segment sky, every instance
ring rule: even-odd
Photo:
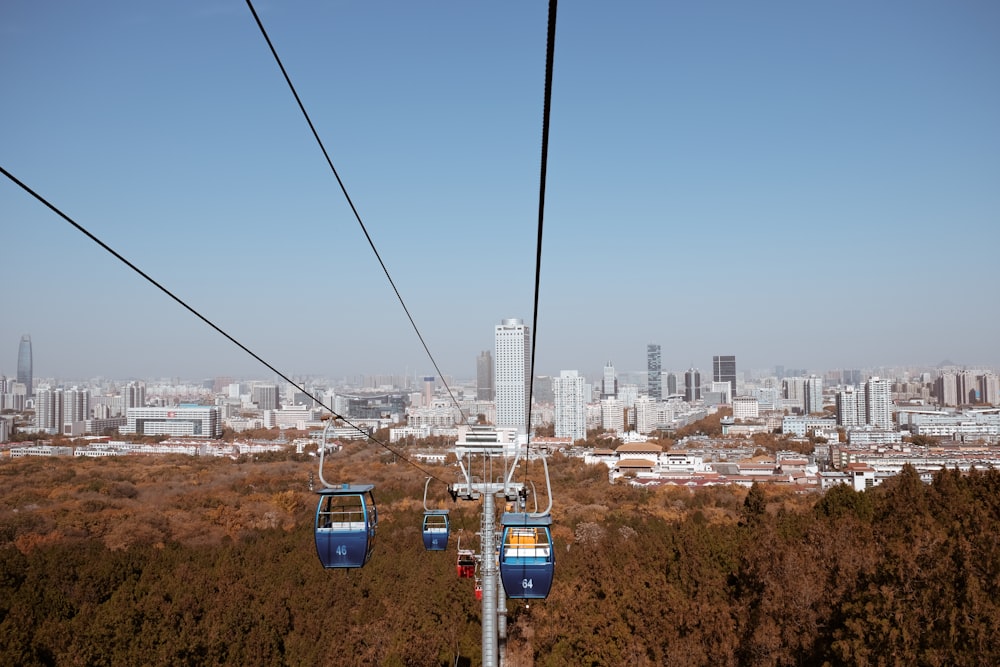
[[[478,352],[493,349],[493,327],[506,317],[535,323],[535,374],[596,373],[609,360],[622,372],[645,370],[647,343],[661,344],[663,370],[710,369],[712,354],[735,354],[740,370],[783,367],[821,369],[952,363],[1000,368],[1000,308],[997,304],[1000,207],[1000,5],[990,0],[846,2],[563,2],[557,19],[547,180],[537,322],[534,307],[547,7],[541,0],[494,3],[258,0],[254,5],[408,310],[442,374],[473,378]],[[7,0],[0,5],[0,166],[256,354],[287,375],[436,374],[293,98],[244,1],[54,2]],[[14,376],[20,336],[32,336],[35,377],[274,377],[268,369],[0,174],[0,259],[6,281],[0,293],[0,373]]]

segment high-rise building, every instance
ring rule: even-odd
[[[422,406],[426,408],[430,407],[434,396],[435,380],[435,376],[424,376],[423,379]]]
[[[17,381],[25,385],[28,397],[34,395],[33,382],[33,360],[31,340],[30,335],[22,335],[19,346],[17,366]]]
[[[656,401],[662,400],[661,369],[661,346],[658,344],[647,344],[647,394]]]
[[[877,377],[872,377],[865,383],[865,401],[867,413],[867,423],[876,428],[890,429],[893,427],[892,414],[891,384],[888,380]]]
[[[58,425],[61,431],[63,424],[68,423],[82,422],[90,419],[90,393],[88,389],[81,389],[75,386],[64,392],[63,397],[64,402],[63,421]]]
[[[685,374],[685,384],[684,401],[691,402],[701,400],[701,386],[700,371],[694,368],[690,368]]]
[[[62,429],[64,412],[63,390],[59,388],[54,389],[44,384],[38,391],[35,400],[35,418],[37,428],[51,434],[59,433]]]
[[[956,374],[951,372],[944,372],[935,380],[935,396],[938,400],[939,404],[943,406],[955,406],[959,405],[958,383]]]
[[[277,385],[269,384],[256,384],[251,389],[251,402],[255,404],[259,410],[275,410],[279,408],[279,400],[278,402],[279,389]]]
[[[620,433],[625,431],[625,413],[626,409],[617,397],[609,397],[601,400],[600,408],[601,412],[601,427],[605,430],[612,433]]]
[[[977,377],[974,372],[965,370],[957,374],[957,388],[959,405],[971,405],[979,402],[979,395]]]
[[[823,411],[823,385],[822,378],[815,375],[812,375],[805,379],[804,388],[804,413],[807,414],[819,413]]]
[[[484,401],[493,400],[495,396],[494,387],[494,372],[493,357],[489,349],[481,352],[477,358],[476,366],[477,372],[477,400]]]
[[[737,391],[736,386],[736,357],[733,355],[717,355],[713,357],[713,382],[729,382],[731,386],[730,396],[736,396]]]
[[[845,427],[855,427],[865,425],[866,417],[863,410],[858,408],[864,403],[861,392],[856,391],[853,386],[848,386],[844,390],[837,392],[836,397],[837,425]]]
[[[145,398],[145,383],[141,382],[130,382],[123,391],[124,405],[125,410],[135,407],[145,407],[146,403]],[[239,397],[238,391],[236,397]]]
[[[568,437],[575,441],[586,439],[586,418],[584,390],[584,379],[578,372],[574,371],[562,371],[558,378],[553,378],[552,383],[554,398],[554,432],[556,437]]]
[[[494,377],[496,397],[496,427],[501,428],[517,428],[519,434],[527,434],[528,405],[531,377],[531,350],[530,327],[517,318],[509,318],[495,326]]]
[[[996,406],[1000,405],[1000,377],[990,371],[978,377],[980,401],[986,404]]]
[[[671,396],[678,394],[677,376],[674,372],[669,372],[666,377],[667,387],[667,394]]]
[[[617,395],[617,389],[618,381],[616,376],[615,369],[611,361],[608,361],[604,369],[601,396],[603,398]]]

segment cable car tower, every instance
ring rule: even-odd
[[[452,486],[452,493],[463,500],[482,501],[480,527],[479,580],[482,592],[482,639],[483,667],[498,667],[501,663],[506,640],[507,598],[546,598],[551,586],[554,567],[554,553],[550,531],[552,499],[546,460],[541,457],[545,471],[548,505],[544,512],[532,511],[526,512],[526,503],[529,493],[524,484],[513,479],[519,460],[523,457],[527,461],[526,445],[519,439],[516,429],[497,429],[491,426],[469,426],[454,446],[463,480]],[[495,502],[499,498],[505,509],[498,529]]]

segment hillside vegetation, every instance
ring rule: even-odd
[[[315,496],[307,490],[314,459],[274,456],[236,462],[183,457],[4,461],[0,466],[0,665],[444,665],[480,663],[480,612],[471,581],[455,577],[455,542],[477,547],[478,505],[451,501],[438,482],[436,506],[452,508],[454,530],[449,552],[424,552],[420,538],[424,474],[406,463],[390,463],[370,446],[350,445],[335,458],[338,480],[375,483],[380,516],[376,554],[362,571],[325,571],[318,564],[311,535]],[[1000,543],[1000,472],[942,473],[928,487],[910,469],[884,486],[861,494],[841,486],[823,495],[770,495],[765,489],[643,490],[607,483],[606,469],[559,457],[552,461],[556,574],[550,598],[528,605],[510,600],[508,665],[1000,665]],[[427,468],[443,480],[455,479],[453,466]],[[526,471],[540,489],[544,484],[539,467]]]

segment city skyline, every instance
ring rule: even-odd
[[[596,373],[609,358],[625,373],[647,368],[647,344],[661,345],[663,370],[702,369],[721,351],[737,355],[741,368],[870,368],[888,366],[1000,367],[1000,309],[989,305],[1000,218],[1000,8],[990,3],[845,2],[835,6],[635,3],[626,14],[592,1],[562,7],[557,33],[538,323],[532,321],[545,21],[544,6],[392,5],[392,11],[362,3],[261,6],[261,17],[443,375],[469,377],[499,318],[520,316],[537,335],[535,374]],[[163,6],[115,2],[50,11],[36,3],[10,2],[0,9],[4,81],[3,166],[258,355],[288,375],[436,374],[342,198],[246,7],[184,1]],[[1,298],[0,352],[31,333],[36,377],[269,377],[266,369],[4,178],[0,193],[9,286]],[[15,359],[3,351],[0,373],[15,376]]]

